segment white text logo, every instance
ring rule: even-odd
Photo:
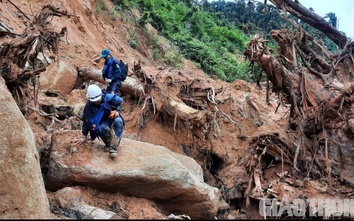
[[[330,199],[295,199],[292,203],[288,203],[290,202],[285,194],[281,202],[279,202],[275,199],[263,199],[259,201],[259,214],[264,217],[279,217],[283,215],[290,217],[341,217],[339,216],[348,217],[354,217],[354,199],[336,199],[338,198]]]

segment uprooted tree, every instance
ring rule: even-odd
[[[276,40],[279,45],[277,56],[271,52],[262,36],[256,36],[248,43],[248,47],[244,54],[252,62],[258,64],[266,75],[267,81],[271,87],[271,91],[277,94],[281,102],[290,105],[287,133],[288,133],[287,142],[280,142],[279,139],[270,134],[267,139],[259,137],[252,146],[259,148],[258,157],[267,151],[275,157],[281,157],[277,153],[282,152],[285,161],[293,167],[293,174],[302,174],[303,178],[308,177],[315,179],[325,178],[329,186],[335,181],[350,185],[354,184],[351,173],[354,168],[353,146],[354,136],[354,88],[353,77],[354,65],[353,50],[354,44],[341,33],[322,18],[303,7],[298,1],[286,0],[269,0],[275,5],[284,11],[285,17],[294,27],[293,31],[286,29],[274,30],[270,33],[272,38]],[[286,16],[288,12],[321,31],[336,43],[343,51],[337,55],[331,54],[325,47],[317,42],[297,24]],[[255,186],[259,186],[259,166],[255,165],[250,171],[253,175]],[[252,194],[248,190],[249,195],[256,198],[262,194]]]
[[[52,5],[45,5],[42,9],[32,20],[16,6],[15,6],[24,16],[30,23],[29,24],[21,35],[8,31],[4,34],[15,37],[17,37],[8,43],[4,43],[0,48],[0,73],[3,78],[4,79],[9,90],[11,92],[19,107],[24,112],[27,108],[27,103],[32,100],[36,100],[38,88],[36,88],[37,82],[37,78],[41,72],[46,71],[46,57],[44,53],[45,49],[57,54],[59,49],[59,42],[60,38],[66,35],[67,31],[65,27],[59,32],[55,31],[48,21],[51,17],[56,16],[60,17],[63,16],[71,16],[66,11],[62,11]],[[43,60],[37,58],[40,52],[43,56]]]

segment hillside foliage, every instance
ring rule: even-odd
[[[275,43],[269,34],[271,30],[285,27],[289,29],[294,28],[284,19],[282,11],[269,3],[265,9],[263,2],[251,0],[247,1],[242,0],[232,1],[226,1],[222,0],[211,2],[206,1],[180,0],[112,0],[115,5],[115,10],[109,13],[113,16],[123,9],[138,8],[142,15],[137,20],[142,27],[149,23],[174,44],[178,49],[175,55],[171,54],[161,55],[158,50],[155,50],[155,57],[177,68],[183,66],[181,56],[182,56],[194,62],[204,70],[207,74],[228,82],[238,79],[249,81],[255,81],[255,77],[260,71],[258,65],[252,66],[249,61],[244,60],[243,53],[250,38],[257,34],[262,36],[269,41],[269,47],[275,49]],[[323,34],[289,14],[288,17],[301,24],[303,28],[315,38],[319,40],[327,47],[329,51],[337,52],[339,50],[333,42]],[[334,13],[330,12],[326,17],[331,24],[336,25],[337,19]],[[99,10],[106,10],[104,0],[98,0]],[[138,42],[133,39],[129,42],[132,48],[137,46]]]

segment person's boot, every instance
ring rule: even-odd
[[[111,135],[110,150],[109,149],[110,156],[115,158],[116,156],[117,158],[117,148],[119,147],[123,134],[123,132],[120,137],[116,137],[116,135],[115,135],[113,127],[111,127],[110,133]]]
[[[117,148],[119,147],[122,137],[121,135],[119,138],[115,137],[114,140],[116,141],[112,142],[112,146],[110,148],[109,152],[111,157],[115,157],[113,158],[117,157]]]
[[[114,135],[113,128],[111,128],[110,131],[110,145],[107,147],[108,149],[107,153],[108,151],[110,155],[110,156],[115,158],[117,156],[117,152],[116,149],[118,148],[114,148],[115,144],[114,146]]]
[[[105,146],[104,147],[104,152],[109,152],[111,144],[112,139],[110,139],[109,142],[105,141],[104,142]]]
[[[111,147],[109,151],[110,156],[114,158],[117,157],[117,152],[116,147]]]

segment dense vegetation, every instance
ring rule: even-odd
[[[178,47],[178,53],[195,62],[208,74],[229,82],[239,78],[248,81],[254,80],[253,76],[253,72],[259,72],[259,70],[250,71],[250,64],[243,59],[243,53],[250,38],[257,33],[270,40],[270,47],[275,45],[272,39],[269,39],[269,32],[273,29],[279,29],[282,27],[293,28],[283,19],[281,11],[272,5],[267,5],[267,10],[263,13],[263,3],[253,0],[237,0],[229,2],[223,0],[212,2],[205,1],[201,4],[194,0],[112,0],[116,7],[112,14],[118,13],[123,8],[130,8],[134,7],[138,8],[141,13],[139,23],[143,28],[148,22],[152,25],[163,35]],[[334,43],[314,29],[308,25],[302,23],[302,27],[316,38],[321,38],[325,45],[331,50],[337,50]],[[175,60],[169,64],[179,68],[182,63],[178,63],[178,56],[172,56],[173,59],[165,59],[165,61]],[[334,13],[329,13],[327,19],[335,25],[336,17]],[[130,44],[133,48],[137,46],[137,41],[131,40]],[[101,10],[104,0],[100,0]],[[297,21],[291,14],[289,17]]]
[[[279,29],[283,27],[290,29],[294,29],[283,17],[282,12],[273,5],[268,4],[265,11],[263,1],[249,0],[240,0],[229,2],[222,0],[208,4],[208,11],[218,14],[220,17],[225,18],[232,23],[234,27],[239,29],[250,35],[254,35],[256,33],[260,33],[263,37],[268,39],[271,43],[274,40],[269,37],[270,30]],[[290,14],[286,15],[300,25],[303,29],[309,33],[315,38],[323,42],[323,43],[330,51],[335,52],[338,50],[335,44],[321,32],[298,19]],[[334,27],[338,27],[336,14],[329,11],[324,18]],[[312,8],[309,8],[310,11],[315,12]]]

